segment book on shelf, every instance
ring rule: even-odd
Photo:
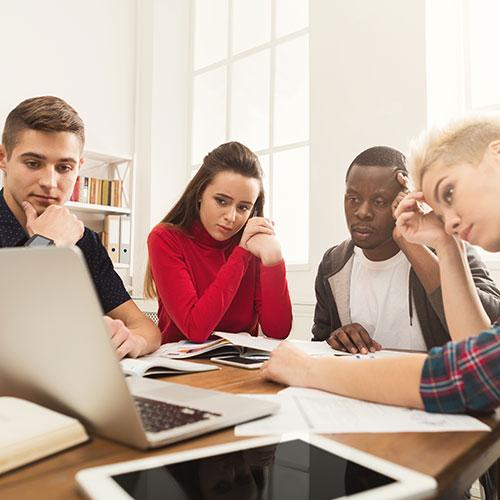
[[[148,355],[135,359],[129,358],[121,359],[120,364],[125,375],[149,377],[174,374],[203,372],[217,370],[218,367],[208,364],[197,363],[154,355]]]
[[[111,205],[108,198],[109,192],[109,187],[110,181],[106,180],[103,180],[101,184],[101,189],[100,204],[105,205]]]
[[[72,193],[70,197],[70,201],[77,202],[79,199],[81,190],[80,186],[80,182],[81,178],[79,177],[77,177]]]
[[[80,177],[79,188],[80,186],[80,191],[75,201],[79,201],[83,203],[88,203],[89,195],[89,178],[87,177]]]
[[[12,397],[0,397],[0,474],[7,471],[84,442],[88,440],[88,436],[82,424],[77,420],[29,401]]]
[[[120,208],[122,207],[123,181],[116,179],[101,179],[92,177],[80,176],[76,180],[70,201],[89,204],[95,204]]]

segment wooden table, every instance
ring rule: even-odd
[[[330,435],[332,439],[421,472],[435,477],[439,485],[438,499],[459,498],[470,484],[500,457],[500,412],[494,416],[483,420],[492,427],[492,432],[349,434]],[[0,496],[2,500],[26,499],[30,498],[60,500],[81,499],[76,487],[74,477],[76,472],[83,468],[193,448],[213,445],[241,439],[234,436],[232,427],[230,428],[154,451],[143,452],[97,437],[86,443],[0,476]],[[188,385],[239,393],[274,393],[281,389],[279,385],[261,380],[259,371],[247,370],[225,366],[219,371],[207,372],[171,377],[167,380]]]

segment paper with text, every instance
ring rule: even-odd
[[[312,389],[298,388],[287,388],[274,396],[281,406],[277,414],[235,427],[235,435],[242,436],[277,434],[299,431],[319,433],[381,433],[422,432],[490,431],[489,426],[474,418],[467,415],[457,415],[430,413],[423,411],[361,401]]]

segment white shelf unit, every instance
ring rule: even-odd
[[[85,203],[68,201],[65,205],[72,210],[76,211],[87,212],[103,213],[112,214],[131,214],[131,209],[125,208],[115,207],[97,204],[91,204]]]
[[[133,190],[133,157],[84,150],[85,163],[79,173],[80,176],[111,180],[122,180],[122,192],[121,207],[110,206],[100,204],[69,201],[65,205],[78,216],[87,227],[99,233],[104,230],[104,220],[107,215],[130,215],[130,237],[129,246],[130,264],[118,262],[114,264],[114,268],[122,279],[128,291],[132,293],[133,243]]]

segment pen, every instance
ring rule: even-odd
[[[358,359],[375,359],[375,356],[371,353],[367,353],[369,354],[355,354],[355,358]]]

